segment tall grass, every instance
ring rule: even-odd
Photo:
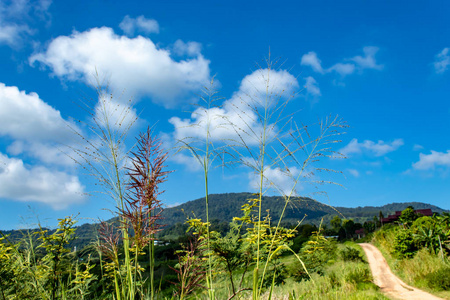
[[[278,70],[276,61],[272,61],[270,56],[265,60],[266,66],[258,71],[264,90],[258,90],[259,83],[252,83],[256,89],[241,98],[243,105],[236,108],[236,112],[247,127],[242,127],[230,120],[230,125],[236,133],[237,138],[229,146],[229,154],[238,163],[249,167],[255,175],[258,181],[257,200],[257,220],[255,224],[257,234],[256,247],[256,263],[253,273],[253,300],[258,300],[263,289],[262,284],[273,253],[289,247],[285,244],[276,243],[280,230],[280,225],[287,207],[297,195],[297,189],[300,184],[321,184],[325,181],[318,181],[313,177],[316,171],[331,171],[318,168],[315,164],[318,160],[328,157],[338,156],[330,146],[340,141],[336,139],[344,125],[338,117],[318,122],[319,132],[317,136],[313,136],[307,125],[298,125],[295,113],[288,112],[288,105],[296,96],[296,91],[289,95],[287,90],[276,86],[276,82],[271,80]],[[265,261],[262,261],[261,249],[263,242],[262,238],[265,230],[263,216],[263,197],[270,189],[274,189],[284,197],[283,209],[272,234]],[[291,186],[287,190],[277,185],[269,175],[271,169],[280,172],[291,181]],[[248,107],[255,117],[249,121]],[[248,124],[258,124],[259,131]],[[262,276],[259,272],[263,262]]]
[[[206,278],[206,282],[208,293],[210,299],[215,299],[213,281],[212,259],[211,246],[209,211],[209,176],[211,169],[217,159],[220,159],[220,155],[223,150],[223,147],[216,147],[211,137],[211,133],[213,129],[213,123],[217,125],[218,120],[216,118],[221,118],[210,113],[211,109],[217,107],[217,102],[221,100],[215,87],[214,78],[211,79],[209,87],[204,87],[203,94],[200,98],[200,104],[196,106],[198,108],[195,112],[200,118],[200,123],[192,126],[202,128],[204,129],[203,135],[204,139],[200,139],[192,136],[186,137],[178,141],[180,144],[180,150],[188,150],[194,158],[200,165],[202,169],[204,178],[205,200],[206,222],[206,237],[207,249],[206,253],[208,261],[208,265]]]
[[[217,111],[211,109],[217,99],[215,90],[209,88],[205,90],[207,97],[202,98],[205,104],[200,111],[204,118],[198,118],[205,124],[196,124],[192,126],[204,128],[203,142],[191,136],[181,140],[182,148],[190,150],[193,156],[201,165],[204,171],[206,199],[206,222],[209,229],[208,199],[209,171],[215,159],[225,157],[224,165],[238,165],[246,167],[253,173],[257,186],[254,197],[248,205],[256,210],[255,215],[246,221],[249,234],[253,237],[248,240],[255,248],[256,257],[254,263],[252,287],[252,299],[257,300],[262,292],[265,278],[270,261],[283,251],[290,250],[283,236],[289,233],[282,231],[280,225],[288,205],[294,205],[297,194],[297,189],[300,185],[311,184],[315,186],[330,182],[315,177],[317,172],[327,172],[332,170],[321,168],[317,165],[318,161],[325,158],[333,158],[341,155],[333,151],[333,144],[338,143],[338,138],[345,125],[338,117],[328,118],[317,123],[317,135],[311,127],[297,122],[294,113],[289,112],[288,108],[291,101],[297,96],[297,92],[290,93],[293,87],[278,87],[276,81],[271,78],[283,70],[277,68],[277,62],[272,61],[269,54],[265,67],[258,70],[258,82],[251,82],[247,84],[254,87],[254,91],[246,91],[240,98],[240,103],[233,103],[233,117],[218,116]],[[273,189],[284,197],[283,209],[280,218],[271,224],[271,218],[265,215],[263,208],[263,196]],[[211,137],[213,124],[228,132],[231,137],[220,142],[221,147],[214,147]],[[207,282],[210,293],[214,292],[212,285],[210,234],[208,229],[207,235],[208,243],[208,271]],[[288,190],[279,186],[268,173],[277,172],[290,181],[291,185]],[[212,118],[220,118],[221,122],[213,121]],[[264,234],[269,228],[271,231],[270,235]],[[204,148],[196,147],[199,142]]]
[[[125,142],[128,133],[135,122],[136,118],[132,116],[132,111],[130,105],[122,105],[116,101],[106,85],[106,87],[97,81],[97,100],[83,102],[84,108],[91,118],[90,122],[86,123],[89,133],[95,138],[87,137],[82,132],[74,131],[82,140],[79,148],[73,147],[72,149],[76,155],[73,159],[83,167],[92,177],[96,178],[99,185],[103,187],[103,191],[111,196],[114,200],[119,211],[125,211],[125,204],[127,184],[126,167],[129,151],[126,147]],[[134,283],[131,256],[130,241],[128,230],[121,230],[122,236],[125,259],[126,273],[122,291],[117,293],[118,299],[126,298],[129,299],[134,299],[136,292],[135,281]],[[122,217],[123,228],[127,229],[129,225],[127,219]]]
[[[291,101],[297,97],[294,87],[279,87],[273,78],[284,71],[268,55],[265,67],[259,69],[257,82],[249,82],[255,91],[246,90],[232,106],[234,118],[217,115],[214,109],[219,100],[213,79],[201,99],[203,104],[196,112],[204,116],[198,120],[205,123],[193,125],[203,129],[202,138],[188,137],[180,141],[182,150],[188,150],[201,166],[204,174],[206,222],[194,218],[189,221],[197,236],[195,247],[179,252],[180,262],[176,268],[180,281],[180,298],[186,298],[206,281],[206,289],[195,296],[201,297],[203,293],[211,300],[221,298],[226,293],[228,299],[251,296],[253,300],[276,298],[279,290],[275,283],[283,281],[284,266],[278,262],[283,252],[291,252],[311,280],[298,285],[296,293],[305,297],[320,295],[326,297],[333,292],[337,294],[355,290],[358,278],[366,278],[366,268],[355,265],[341,280],[332,269],[325,279],[310,275],[301,257],[291,249],[289,242],[297,228],[284,229],[281,225],[287,208],[298,200],[298,190],[309,184],[315,188],[330,182],[322,179],[323,173],[335,171],[320,167],[319,161],[341,156],[332,149],[346,125],[337,117],[320,120],[313,126],[298,122],[296,114],[289,111]],[[97,99],[83,104],[93,120],[85,125],[90,137],[76,131],[81,140],[79,147],[73,147],[74,158],[98,183],[114,201],[120,227],[102,222],[100,226],[98,250],[100,254],[102,284],[109,279],[110,287],[102,286],[102,297],[111,289],[112,293],[108,297],[119,300],[157,298],[155,283],[155,234],[160,228],[161,205],[158,197],[162,192],[158,188],[170,172],[164,171],[167,153],[161,149],[161,143],[149,129],[138,137],[134,150],[126,146],[127,136],[137,118],[129,105],[120,104],[105,87],[98,83]],[[217,165],[236,165],[245,167],[255,178],[255,195],[242,205],[242,216],[237,216],[232,220],[230,233],[223,237],[211,230],[209,211],[210,170]],[[62,231],[50,236],[43,235],[41,244],[48,255],[48,262],[43,269],[24,270],[33,274],[34,289],[44,299],[55,299],[58,295],[65,300],[75,295],[84,298],[90,297],[89,285],[94,279],[90,271],[92,267],[89,262],[81,268],[76,264],[74,269],[68,269],[68,275],[76,285],[63,283],[60,261],[67,251],[65,242],[73,232],[69,225],[62,224]],[[270,212],[264,212],[264,196],[274,191],[283,196],[282,211],[278,219],[273,221]],[[149,279],[144,278],[139,259],[147,250],[149,255]],[[0,258],[17,255],[17,249],[1,242]],[[230,138],[220,141],[213,137],[214,125],[227,131]],[[290,187],[280,186],[272,176],[274,172],[290,182]],[[33,259],[34,247],[29,247],[28,257],[20,256],[22,267],[27,265],[26,260]],[[316,282],[331,286],[320,294]],[[44,269],[48,281],[44,285],[38,275]],[[0,281],[1,293],[5,294],[3,276]],[[224,269],[229,286],[220,274]]]
[[[106,257],[110,259],[110,264],[105,265],[114,281],[116,299],[134,299],[138,295],[142,296],[148,294],[150,299],[154,299],[155,295],[154,272],[155,263],[154,250],[155,233],[159,230],[159,222],[162,209],[158,196],[162,193],[157,187],[165,181],[169,172],[163,170],[168,153],[161,149],[161,143],[155,136],[150,128],[139,136],[136,143],[136,149],[133,153],[131,149],[126,147],[127,135],[137,118],[129,104],[120,104],[108,90],[99,84],[97,90],[98,102],[86,103],[86,109],[93,120],[87,124],[90,134],[95,138],[85,137],[82,133],[76,132],[83,139],[82,147],[72,149],[79,156],[74,159],[93,176],[110,196],[115,200],[117,210],[115,214],[120,218],[120,228],[112,229],[107,224],[103,224],[100,234],[100,249]],[[150,278],[146,289],[142,284],[143,280],[139,263],[139,258],[144,252],[147,246],[149,257]],[[123,261],[119,258],[119,237],[116,232],[120,232],[125,257]]]

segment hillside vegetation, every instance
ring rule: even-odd
[[[288,207],[282,222],[290,225],[295,224],[303,219],[303,224],[311,224],[319,226],[323,219],[323,225],[329,224],[331,220],[334,216],[338,216],[343,219],[352,219],[356,223],[362,223],[372,220],[374,216],[379,216],[380,210],[384,216],[403,210],[409,206],[412,206],[417,209],[423,209],[430,208],[432,211],[440,214],[447,211],[431,204],[415,202],[395,203],[377,207],[369,206],[352,208],[344,207],[332,207],[310,198],[299,197],[292,199],[292,203]],[[161,215],[161,222],[164,226],[159,234],[160,237],[169,236],[173,238],[183,235],[188,227],[184,225],[188,217],[193,217],[194,215],[198,218],[205,219],[205,198],[199,198],[174,207],[164,209]],[[227,231],[227,224],[231,221],[233,217],[241,213],[241,206],[253,195],[250,193],[226,193],[222,194],[213,194],[209,195],[210,213],[213,217],[212,224],[222,228],[216,228],[216,230],[223,231]],[[70,242],[70,246],[79,249],[83,248],[97,240],[97,232],[99,228],[98,224],[91,224],[87,223],[80,226],[76,226],[76,230],[75,234],[77,238]],[[263,210],[269,210],[273,219],[278,219],[282,208],[281,204],[284,198],[281,197],[274,196],[270,197],[264,197]],[[19,241],[23,236],[27,234],[25,230],[10,230],[2,232],[9,235],[10,241]],[[106,222],[118,222],[118,218],[112,218]],[[37,229],[31,229],[32,232]]]
[[[433,293],[443,298],[450,299],[450,213],[444,213],[440,215],[428,216],[422,216],[415,213],[411,206],[403,210],[399,221],[395,224],[387,224],[374,233],[373,243],[380,249],[390,265],[391,269],[408,284],[415,286]]]

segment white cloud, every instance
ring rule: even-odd
[[[215,107],[208,109],[197,108],[191,115],[189,119],[182,119],[177,117],[173,117],[168,121],[175,126],[174,138],[177,140],[182,140],[186,138],[191,138],[205,140],[208,123],[210,138],[214,141],[222,141],[225,139],[239,140],[238,134],[250,145],[257,143],[261,130],[261,125],[258,121],[258,117],[255,111],[261,108],[265,99],[266,86],[268,83],[269,100],[273,103],[281,98],[285,99],[291,96],[298,87],[298,83],[295,77],[286,71],[282,70],[278,71],[270,70],[264,69],[258,70],[247,76],[242,80],[239,91],[235,92],[231,98],[225,101],[221,107]],[[273,125],[268,125],[269,130],[275,129]]]
[[[355,169],[348,169],[348,171],[351,175],[355,177],[359,177],[360,175],[359,171]]]
[[[64,165],[70,165],[74,162],[58,149],[63,149],[65,145],[73,144],[74,135],[72,130],[79,130],[76,125],[63,119],[59,111],[55,109],[46,103],[35,93],[28,93],[21,91],[15,86],[10,86],[0,83],[0,136],[7,136],[15,140],[7,148],[8,153],[15,155],[27,154],[43,162],[48,163]]]
[[[94,109],[95,111],[95,117],[97,121],[100,126],[104,127],[108,124],[116,129],[123,128],[129,128],[133,123],[137,121],[138,117],[135,109],[131,107],[130,103],[125,102],[120,98],[115,97],[111,94],[104,92],[100,93],[98,101]]]
[[[417,144],[416,143],[413,147],[413,151],[419,151],[425,148],[421,145]]]
[[[36,166],[32,167],[26,166],[22,160],[8,157],[0,152],[0,198],[4,198],[24,202],[38,202],[50,205],[55,209],[62,209],[67,207],[72,204],[84,202],[84,187],[76,176],[70,175],[66,173],[53,170],[40,166]]]
[[[377,64],[377,63],[375,59],[375,54],[379,51],[379,47],[369,46],[368,46],[363,48],[364,56],[356,56],[350,59],[351,60],[355,62],[359,68],[364,69],[369,69],[382,70],[384,66],[382,65]]]
[[[174,44],[173,49],[174,53],[180,56],[186,55],[191,56],[195,56],[200,55],[202,46],[200,43],[196,42],[188,42],[186,43],[181,40],[177,40]]]
[[[89,83],[94,81],[93,76],[97,72],[102,75],[107,74],[109,78],[109,84],[113,91],[120,92],[125,91],[127,96],[139,97],[150,97],[152,101],[168,108],[172,108],[188,100],[190,101],[195,93],[210,81],[209,61],[199,54],[195,57],[186,60],[176,61],[171,58],[169,50],[159,49],[152,40],[141,36],[134,38],[116,35],[111,28],[103,27],[101,28],[94,28],[84,32],[74,32],[69,36],[60,36],[51,41],[46,52],[36,54],[29,58],[31,64],[38,61],[52,69],[54,75],[64,79],[73,80],[82,80]]]
[[[354,64],[346,63],[338,63],[336,64],[327,70],[329,72],[334,71],[341,75],[342,76],[346,76],[351,74],[354,73],[355,69],[355,65]]]
[[[10,3],[4,1],[0,1],[0,44],[5,44],[11,47],[16,48],[20,46],[26,38],[36,33],[36,30],[29,23],[35,23],[38,21],[44,21],[49,22],[50,16],[48,12],[49,7],[51,4],[51,0],[27,1],[29,0],[17,0]]]
[[[10,144],[7,148],[7,152],[12,155],[17,156],[21,155],[26,154],[38,159],[41,163],[50,164],[68,166],[74,165],[75,163],[73,159],[75,156],[65,145],[61,145],[52,143],[28,142],[17,140]]]
[[[396,139],[390,143],[385,143],[384,141],[380,140],[376,143],[370,140],[366,140],[360,144],[357,139],[352,139],[349,144],[340,150],[339,152],[343,154],[348,156],[352,154],[358,154],[367,153],[372,154],[378,157],[394,151],[404,144],[403,139]]]
[[[315,96],[320,96],[321,94],[320,89],[317,82],[313,77],[309,76],[305,78],[306,82],[305,87],[307,93],[312,95]]]
[[[383,65],[377,64],[375,57],[376,53],[380,50],[378,47],[371,46],[363,47],[364,56],[355,56],[351,58],[344,59],[344,61],[350,61],[352,62],[337,63],[326,69],[323,68],[321,62],[316,53],[312,51],[302,56],[301,65],[310,66],[315,72],[323,74],[335,72],[342,76],[346,76],[355,73],[357,70],[361,72],[365,69],[383,70]]]
[[[7,86],[3,83],[0,83],[0,135],[7,135],[15,139],[20,139],[30,141],[55,141],[62,142],[67,141],[70,134],[68,127],[68,123],[62,118],[60,112],[49,105],[39,98],[39,95],[33,92],[28,94],[24,91],[20,91],[16,86]]]
[[[284,195],[296,196],[299,194],[297,192],[304,188],[300,185],[300,180],[297,180],[299,175],[301,170],[295,167],[293,167],[288,170],[283,170],[280,168],[268,168],[264,170],[264,175],[263,188],[267,188],[274,189]],[[250,183],[249,181],[250,187],[254,189],[259,189],[260,183],[260,178],[253,172],[249,174]]]
[[[444,48],[440,53],[436,55],[434,63],[433,62],[434,66],[435,72],[439,74],[443,73],[447,70],[448,66],[450,63],[450,56],[448,55],[449,49],[450,48]]]
[[[301,59],[301,65],[309,66],[316,72],[323,74],[325,72],[324,71],[321,65],[321,60],[318,58],[316,53],[312,51],[311,51],[306,54],[303,55]]]
[[[441,152],[439,152],[431,150],[431,154],[426,154],[420,153],[419,156],[419,161],[415,163],[412,165],[414,169],[419,170],[431,170],[435,169],[435,167],[439,166],[450,167],[450,150],[447,150],[447,153]]]
[[[127,14],[119,25],[119,26],[127,36],[134,36],[136,32],[140,32],[148,34],[151,33],[159,33],[159,25],[157,21],[152,19],[148,19],[143,16],[142,15],[136,18],[132,18]]]
[[[24,35],[27,35],[32,33],[31,29],[27,26],[25,25],[9,24],[11,25],[5,24],[1,24],[0,22],[0,44],[2,43],[6,44],[11,47],[17,47]]]

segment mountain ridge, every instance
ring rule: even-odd
[[[333,207],[310,198],[302,197],[295,197],[288,206],[282,222],[294,224],[302,220],[306,223],[317,225],[321,223],[327,224],[336,215],[362,223],[368,220],[372,220],[374,216],[379,216],[380,210],[385,217],[409,206],[413,206],[416,209],[421,209],[430,208],[434,212],[440,213],[448,211],[434,205],[420,202],[415,202],[393,203],[380,206],[359,206],[354,208],[342,207]],[[209,212],[210,220],[219,223],[227,223],[231,222],[233,217],[238,217],[242,215],[241,207],[250,199],[256,195],[245,192],[243,193],[234,193],[212,194],[208,196],[209,204]],[[165,208],[162,214],[164,227],[163,231],[184,223],[188,216],[206,220],[205,207],[205,197],[189,201],[174,207]],[[98,225],[94,223],[86,223],[77,226],[76,234],[78,238],[71,244],[72,247],[76,246],[79,250],[96,239]],[[264,216],[269,212],[272,220],[277,222],[285,203],[283,197],[277,196],[264,196],[262,200]],[[5,234],[10,234],[11,241],[18,241],[23,234],[24,230],[10,230],[6,231],[1,231]],[[112,222],[118,218],[114,217],[107,221]]]

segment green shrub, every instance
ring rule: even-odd
[[[413,233],[409,230],[401,230],[396,233],[393,244],[393,254],[400,258],[412,258],[418,249],[415,242],[413,235]]]
[[[361,261],[362,263],[363,259],[361,253],[356,249],[355,248],[346,246],[346,247],[341,250],[340,253],[342,260],[347,261],[356,261],[354,262]]]
[[[301,248],[300,256],[306,267],[309,273],[314,273],[323,274],[325,266],[330,262],[334,261],[336,257],[337,248],[337,244],[335,240],[331,239],[327,239],[323,237],[320,233],[316,232],[306,244]],[[303,268],[299,268],[293,275],[296,280],[299,281],[303,279],[309,279],[309,276]]]
[[[366,283],[371,281],[372,277],[371,278],[371,273],[367,265],[358,264],[354,264],[353,268],[348,268],[344,274],[344,278],[346,282],[350,282],[355,284]]]
[[[283,263],[274,263],[271,269],[269,270],[264,278],[263,287],[267,288],[271,286],[273,281],[274,282],[274,286],[277,286],[281,284],[284,284],[287,278],[288,273],[286,267]]]
[[[425,278],[428,284],[428,286],[434,290],[441,291],[446,290],[450,290],[450,268],[449,266],[445,266],[425,276]]]

